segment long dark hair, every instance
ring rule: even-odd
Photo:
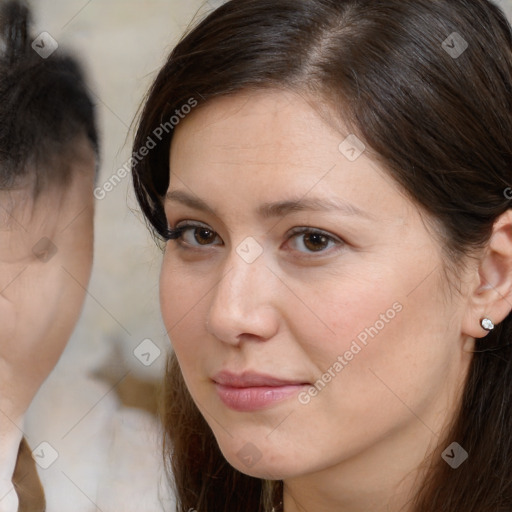
[[[151,87],[140,118],[134,145],[135,152],[158,132],[159,143],[133,169],[135,192],[148,223],[157,235],[165,235],[167,227],[162,200],[169,183],[169,149],[174,127],[158,128],[193,97],[200,107],[216,97],[253,89],[282,88],[311,93],[358,136],[402,188],[435,221],[435,232],[446,254],[446,271],[454,286],[463,258],[488,243],[495,220],[512,206],[505,192],[512,183],[512,33],[506,17],[488,0],[230,0],[199,23],[178,43]],[[428,462],[428,473],[412,505],[415,512],[500,512],[512,510],[512,313],[482,341],[478,339],[461,403],[449,429],[439,441],[439,453]],[[183,380],[176,358],[172,356],[168,365],[163,420],[166,432],[165,447],[177,495],[177,510],[207,512],[268,512],[282,492],[282,482],[267,482],[240,473],[224,460],[211,430],[193,402]],[[454,440],[469,452],[469,459],[455,471],[441,459],[440,452]]]

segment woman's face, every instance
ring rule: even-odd
[[[355,139],[335,130],[303,99],[291,93],[266,91],[217,99],[191,113],[177,128],[171,147],[169,191],[165,206],[169,225],[175,229],[191,224],[179,240],[168,241],[161,274],[161,304],[164,320],[191,396],[210,426],[226,459],[240,471],[257,477],[285,479],[317,472],[350,460],[371,462],[379,467],[392,466],[397,446],[403,446],[402,458],[424,459],[427,447],[453,412],[471,356],[462,349],[468,337],[463,334],[464,295],[448,294],[439,243],[432,238],[415,206],[405,197],[383,168],[373,162]],[[363,472],[366,464],[351,466]]]

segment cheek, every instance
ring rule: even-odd
[[[55,263],[60,269],[62,276],[60,287],[58,294],[60,298],[60,307],[68,313],[61,317],[66,319],[65,323],[72,328],[78,319],[86,296],[86,292],[91,275],[93,259],[94,236],[93,231],[92,213],[84,218],[73,234],[56,242],[59,248]]]
[[[305,319],[296,322],[296,335],[318,370],[313,388],[301,401],[310,408],[311,416],[326,425],[344,426],[346,431],[376,432],[411,419],[411,409],[419,412],[430,404],[435,396],[441,396],[451,377],[450,365],[456,361],[456,343],[450,339],[443,319],[450,317],[439,299],[439,290],[432,282],[409,296],[401,294],[398,289],[391,286],[373,287],[368,283],[369,287],[347,286],[326,293],[321,297],[325,323],[333,331],[324,337],[316,335],[313,326]],[[372,414],[373,423],[367,423],[368,414]]]
[[[15,338],[17,319],[18,314],[15,305],[9,299],[2,295],[0,295],[0,336],[2,340],[2,357],[6,357],[4,355],[5,351],[10,351],[18,346]]]
[[[189,357],[193,358],[193,354],[198,355],[199,344],[201,339],[200,333],[206,334],[205,328],[206,316],[206,308],[208,297],[208,291],[211,287],[206,279],[202,279],[190,274],[185,265],[181,265],[174,258],[172,262],[166,254],[162,265],[159,288],[161,313],[169,337],[178,359],[182,362]]]
[[[175,268],[171,270],[171,266],[164,261],[160,278],[160,303],[162,316],[169,339],[179,364],[184,381],[191,395],[196,399],[202,396],[201,385],[204,379],[204,360],[207,356],[206,352],[208,348],[205,343],[207,333],[205,329],[206,315],[205,305],[201,301],[207,290],[198,280],[187,279],[185,272]]]
[[[371,281],[359,277],[336,276],[321,283],[317,282],[313,288],[309,282],[293,284],[293,289],[297,291],[297,296],[308,298],[302,303],[292,296],[283,302],[283,315],[294,339],[300,342],[321,369],[327,368],[336,361],[337,357],[345,354],[350,362],[356,358],[360,359],[369,352],[368,348],[390,333],[394,325],[401,322],[404,309],[404,297],[389,283]]]
[[[328,397],[331,389],[333,403],[355,406],[355,402],[377,403],[386,399],[397,401],[391,390],[401,393],[403,397],[425,395],[425,382],[441,377],[451,356],[444,321],[450,314],[439,299],[439,290],[434,279],[420,287],[413,293],[408,295],[403,292],[404,283],[395,276],[382,274],[379,279],[370,280],[361,276],[356,277],[338,276],[326,283],[316,283],[315,292],[307,285],[294,287],[299,297],[309,297],[307,308],[296,300],[289,301],[284,314],[292,336],[301,346],[302,351],[312,363],[316,372],[315,379],[320,379],[318,389]],[[406,282],[405,289],[412,288]]]
[[[58,250],[50,261],[38,267],[40,275],[40,291],[39,296],[46,297],[40,307],[40,323],[48,326],[46,331],[41,330],[48,352],[55,358],[59,357],[70,337],[80,316],[85,299],[92,268],[93,254],[93,234],[92,213],[82,216],[79,223],[77,222],[73,232],[63,233],[66,235],[54,239]]]

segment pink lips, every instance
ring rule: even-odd
[[[311,385],[307,383],[280,379],[266,375],[252,372],[245,372],[239,375],[226,371],[221,371],[211,379],[215,382],[216,390],[222,402],[228,407],[236,411],[247,412],[265,408],[273,404],[284,400],[295,394],[299,390],[304,387]]]

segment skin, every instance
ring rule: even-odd
[[[93,188],[95,161],[94,153],[88,142],[84,139],[76,142],[76,152],[71,171],[73,177],[67,185],[48,185],[35,200],[30,186],[1,192],[0,227],[0,444],[5,447],[4,454],[17,449],[16,440],[21,440],[23,415],[40,386],[56,364],[75,326],[81,311],[92,266],[93,246],[93,217],[94,213]],[[15,459],[3,465],[1,478],[9,481]],[[36,257],[34,250],[39,253],[50,248],[47,256]],[[54,244],[49,247],[40,240],[46,237]]]
[[[284,511],[354,512],[406,510],[421,477],[420,465],[438,444],[443,429],[454,414],[471,361],[474,338],[485,336],[479,319],[489,315],[497,323],[510,312],[511,253],[510,216],[503,219],[498,237],[500,256],[490,248],[485,259],[470,262],[461,279],[461,293],[448,293],[441,248],[417,206],[407,199],[386,171],[369,158],[368,150],[352,163],[337,148],[347,135],[331,127],[303,97],[289,92],[266,90],[217,99],[196,110],[177,126],[171,147],[169,192],[181,191],[201,200],[216,214],[173,200],[166,200],[166,214],[171,228],[192,220],[216,232],[203,246],[205,236],[191,229],[180,240],[167,242],[160,280],[162,314],[190,394],[210,426],[227,461],[242,472],[256,477],[285,480]],[[313,384],[346,352],[360,333],[372,326],[397,302],[402,307],[356,355],[305,405],[295,396],[258,412],[237,412],[226,407],[218,397],[211,377],[224,368],[239,373],[248,370]],[[367,217],[336,211],[297,211],[270,218],[259,217],[256,210],[263,204],[292,198],[338,198],[366,212]],[[290,235],[291,228],[305,226],[326,231],[334,240],[317,252],[308,235]],[[249,264],[236,251],[246,237],[253,237],[264,252]],[[261,459],[249,468],[237,454],[244,446]]]

